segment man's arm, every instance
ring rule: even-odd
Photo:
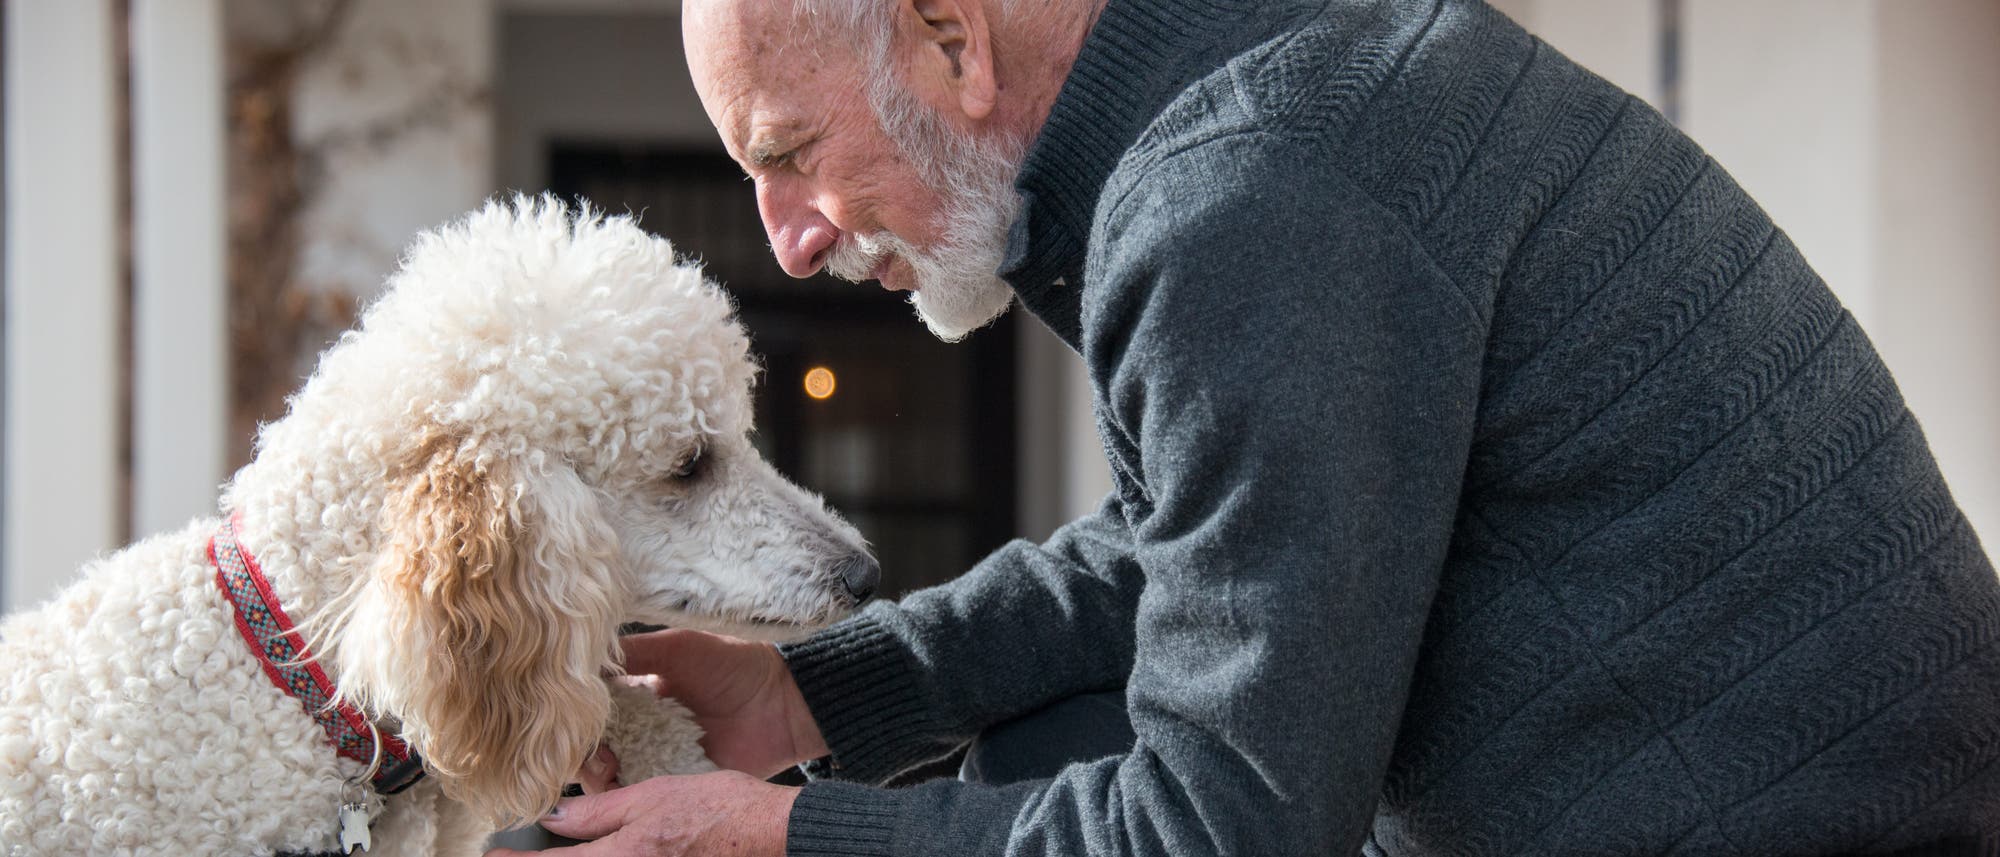
[[[1484,338],[1483,318],[1390,214],[1338,174],[1327,153],[1246,133],[1204,142],[1122,172],[1143,175],[1099,230],[1115,239],[1093,252],[1085,350],[1117,426],[1134,443],[1149,507],[1134,514],[1134,557],[1147,579],[1136,617],[1136,653],[1127,693],[1137,744],[1129,755],[1069,768],[1053,780],[996,788],[947,781],[887,792],[833,781],[809,784],[790,810],[790,854],[1352,854],[1368,828],[1399,724],[1428,609],[1446,555],[1470,441]]]
[[[1000,548],[959,579],[868,610],[860,616],[782,650],[833,758],[833,776],[872,784],[946,753],[991,725],[1076,694],[1122,686],[1132,664],[1132,618],[1142,583],[1121,509],[1108,497],[1097,512],[1062,528],[1040,546],[1019,539]]]

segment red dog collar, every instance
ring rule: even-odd
[[[238,540],[236,516],[228,518],[209,542],[209,559],[216,569],[216,583],[233,607],[236,627],[275,686],[297,699],[326,732],[339,755],[367,765],[376,765],[376,730],[362,714],[348,703],[333,704],[334,690],[322,668],[307,653],[305,643],[282,608],[260,568]],[[379,736],[381,763],[374,772],[373,788],[382,795],[397,794],[424,776],[422,759],[397,736]]]

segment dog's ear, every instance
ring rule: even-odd
[[[344,686],[351,680],[370,707],[396,717],[448,794],[496,824],[529,821],[546,811],[599,740],[611,705],[602,674],[617,663],[616,630],[625,601],[616,538],[592,493],[568,467],[556,465],[537,472],[517,462],[484,460],[459,446],[438,443],[395,484],[381,510],[386,539],[339,644]]]

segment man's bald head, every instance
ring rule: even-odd
[[[1067,38],[1029,38],[1001,18],[1004,0],[684,0],[684,38],[695,87],[726,146],[757,184],[760,211],[780,265],[796,277],[824,269],[849,280],[877,279],[891,289],[907,290],[925,321],[943,338],[954,339],[1005,311],[1012,292],[995,274],[1018,201],[1010,187],[1026,145],[1041,125],[1088,26],[1089,16],[1071,16]],[[1095,12],[1103,0],[1015,0]],[[1037,28],[1058,27],[1053,14]]]

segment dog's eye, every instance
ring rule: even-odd
[[[704,458],[702,448],[696,448],[672,473],[673,477],[680,480],[692,479],[699,471]]]

